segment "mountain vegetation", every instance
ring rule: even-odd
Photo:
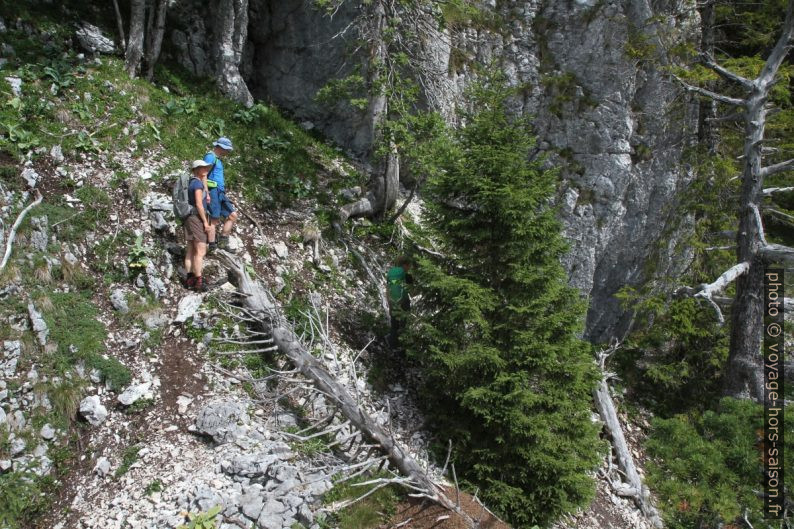
[[[680,28],[650,14],[642,27],[628,23],[620,49],[641,77],[658,75],[677,89],[670,113],[696,115],[696,126],[675,146],[688,180],[678,189],[657,252],[618,294],[626,325],[611,326],[608,344],[586,340],[585,320],[604,309],[572,284],[571,246],[604,246],[602,240],[564,224],[563,210],[594,222],[593,209],[623,210],[637,191],[604,205],[608,182],[585,178],[579,159],[609,152],[581,152],[575,143],[556,149],[528,110],[543,89],[555,95],[551,106],[535,110],[554,124],[614,103],[595,100],[574,72],[554,69],[558,13],[585,27],[602,16],[614,21],[612,2],[595,2],[582,12],[541,1],[543,16],[523,7],[456,0],[317,1],[301,6],[332,26],[350,8],[350,22],[332,37],[344,40],[349,60],[311,96],[311,104],[350,113],[367,148],[355,153],[330,139],[308,119],[265,100],[250,71],[259,41],[248,39],[249,21],[268,10],[264,0],[218,0],[210,3],[217,25],[205,40],[213,75],[185,70],[170,31],[177,18],[201,7],[162,0],[124,0],[95,5],[30,1],[0,6],[0,376],[0,529],[76,524],[69,501],[83,500],[81,474],[123,491],[136,487],[195,528],[283,524],[294,529],[411,527],[399,513],[418,507],[417,495],[456,514],[455,523],[475,525],[478,513],[515,528],[580,527],[565,516],[611,503],[636,513],[639,523],[680,529],[789,528],[794,480],[794,384],[785,385],[779,400],[789,416],[780,439],[787,507],[780,519],[765,519],[762,479],[770,455],[764,438],[763,277],[765,267],[787,268],[794,254],[794,98],[794,0],[706,0],[697,4],[698,39],[675,39]],[[188,294],[178,289],[180,226],[170,218],[157,228],[155,200],[170,193],[171,180],[221,135],[235,139],[227,186],[246,209],[235,257],[213,258],[217,276],[228,288],[199,299],[191,315],[177,322]],[[228,429],[273,415],[233,450],[267,440],[274,453],[258,451],[193,466],[222,474],[228,494],[162,490],[166,475],[135,482],[146,455],[146,424],[163,415],[182,433],[200,431],[177,410],[217,390],[246,399]],[[413,263],[412,308],[397,348],[386,345],[388,308],[382,276],[399,256]],[[521,16],[531,18],[542,76],[537,88],[522,84],[504,59]],[[165,374],[175,355],[191,354],[205,367],[183,377],[202,382],[159,391],[147,369]],[[134,417],[121,435],[97,428],[83,405],[87,396],[105,400],[113,417]],[[115,38],[115,52],[79,51],[74,29],[88,21]],[[266,311],[235,299],[248,277],[261,305],[274,308],[267,328],[291,329],[275,337],[256,329]],[[201,431],[204,437],[173,449],[211,457],[208,438],[225,454],[224,433]],[[638,166],[657,164],[652,148],[639,141],[619,153]],[[333,381],[312,394],[280,385],[292,375]],[[640,468],[641,490],[628,490],[622,456]],[[655,256],[682,264],[676,276],[654,274]],[[600,412],[599,397],[618,408],[617,431]],[[345,409],[347,420],[317,405],[317,393]],[[448,63],[439,68],[429,42],[450,48]],[[607,282],[611,260],[602,258],[590,279]],[[321,491],[294,501],[286,485]],[[283,354],[284,334],[308,362]],[[121,465],[103,470],[99,454],[112,454]],[[266,478],[258,457],[281,467]],[[134,402],[125,405],[120,395],[144,386]],[[647,518],[648,503],[659,507],[661,520]],[[300,481],[309,472],[329,471],[312,482]],[[455,48],[451,34],[471,37]],[[168,445],[158,455],[179,459]],[[346,461],[346,474],[327,470]],[[218,507],[234,494],[239,504]]]

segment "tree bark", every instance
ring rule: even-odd
[[[370,40],[370,46],[367,69],[367,86],[372,92],[369,98],[367,112],[367,120],[370,131],[370,160],[374,160],[371,186],[366,198],[342,207],[339,213],[341,225],[351,217],[363,216],[372,217],[382,216],[394,207],[399,192],[400,160],[398,149],[391,141],[388,145],[388,153],[381,157],[377,152],[384,142],[382,127],[388,116],[388,89],[384,71],[389,68],[389,51],[383,35],[386,27],[386,9],[382,0],[376,0],[373,5],[370,26],[367,32]]]
[[[593,396],[596,407],[607,431],[611,438],[611,443],[615,451],[618,463],[626,478],[629,487],[621,487],[618,491],[619,495],[633,497],[641,511],[654,527],[659,528],[663,526],[661,518],[657,510],[651,502],[650,491],[642,482],[625,438],[606,380],[603,377],[593,392]],[[617,487],[613,484],[613,488]]]
[[[739,228],[737,234],[737,262],[750,262],[749,271],[737,280],[736,301],[733,309],[730,351],[723,389],[726,395],[763,401],[763,363],[761,353],[763,314],[764,261],[759,252],[765,244],[758,208],[763,192],[762,146],[767,116],[767,98],[781,64],[790,50],[792,35],[794,31],[794,0],[789,0],[781,35],[757,78],[750,83],[750,92],[743,102],[745,109],[745,135],[744,140],[742,185],[739,209]]]
[[[130,77],[135,77],[139,71],[143,54],[145,23],[145,0],[131,0],[130,5],[131,6],[129,40],[128,39],[125,56],[125,69]]]
[[[120,43],[120,49],[126,50],[126,39],[124,30],[124,26],[122,16],[118,4],[118,0],[113,0],[113,4],[114,8],[116,21],[117,25],[117,29],[119,33]]]
[[[216,74],[217,83],[221,91],[232,99],[249,107],[253,105],[253,98],[239,70],[242,59],[243,51],[247,37],[248,17],[248,0],[221,0],[218,7],[219,28],[220,33],[217,37],[218,52]]]
[[[149,15],[149,30],[147,36],[147,43],[144,60],[145,70],[144,77],[151,82],[154,74],[154,68],[160,56],[165,28],[166,15],[168,4],[168,0],[156,0],[156,8],[150,8]]]

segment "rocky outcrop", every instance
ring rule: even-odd
[[[486,1],[482,20],[457,25],[451,30],[431,35],[422,51],[425,99],[451,119],[464,88],[476,77],[474,64],[489,64],[496,58],[512,84],[524,89],[514,102],[514,111],[533,116],[541,150],[549,155],[549,161],[562,168],[563,183],[558,200],[571,250],[564,262],[572,282],[590,301],[585,336],[596,341],[623,333],[629,319],[614,296],[624,285],[638,285],[654,277],[673,276],[687,263],[672,256],[670,239],[688,226],[674,213],[678,195],[691,179],[691,174],[682,163],[682,153],[696,121],[696,107],[687,105],[662,72],[665,59],[658,35],[669,45],[697,38],[699,18],[693,5],[667,1],[651,4],[646,0],[583,0],[556,2],[549,0],[527,0],[501,5]],[[350,54],[356,35],[350,24],[359,11],[354,3],[344,2],[332,16],[301,1],[250,0],[247,54],[241,59],[246,80],[256,98],[271,100],[301,120],[307,120],[354,153],[366,153],[370,136],[361,113],[345,105],[327,105],[316,101],[316,92],[330,80],[344,77],[359,64]],[[188,43],[194,32],[175,33],[182,61],[189,66],[211,53]]]

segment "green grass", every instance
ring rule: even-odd
[[[138,455],[142,448],[140,445],[135,444],[126,448],[122,455],[122,460],[120,465],[113,476],[118,479],[129,471],[131,467],[138,459]]]
[[[364,499],[330,516],[331,526],[349,529],[372,529],[387,521],[396,511],[396,507],[401,497],[399,490],[394,486],[389,486],[380,489]],[[358,498],[372,489],[373,485],[357,485],[377,477],[387,477],[385,474],[375,476],[362,476],[336,485],[323,496],[323,503],[327,505],[337,502]]]
[[[47,295],[39,294],[39,301],[49,298],[39,307],[50,330],[50,340],[57,344],[57,354],[48,358],[51,367],[57,374],[62,374],[71,369],[76,361],[82,360],[88,369],[98,369],[103,380],[108,382],[113,389],[118,390],[129,384],[131,377],[129,370],[115,358],[107,356],[104,342],[107,337],[107,331],[103,323],[98,320],[98,310],[87,293],[62,293],[54,292]]]

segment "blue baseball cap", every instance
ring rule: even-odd
[[[217,146],[229,151],[233,150],[232,143],[230,139],[225,137],[220,137],[220,138],[212,144],[215,146]]]

